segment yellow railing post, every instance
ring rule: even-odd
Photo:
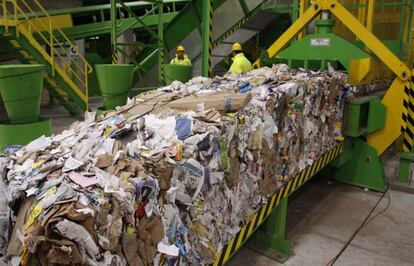
[[[3,12],[3,16],[5,28],[5,32],[7,33],[9,32],[8,29],[8,12],[6,4],[6,0],[2,0]]]
[[[49,32],[50,44],[50,48],[51,62],[50,62],[52,70],[52,76],[55,76],[55,69],[54,52],[53,35],[52,26],[52,22],[50,18],[49,19]]]
[[[304,13],[306,10],[306,2],[308,1],[304,0],[300,0],[299,3],[299,17],[301,17]],[[302,30],[298,35],[298,40],[302,39],[304,37],[306,30]]]
[[[367,17],[366,21],[366,25],[367,29],[371,32],[373,32],[374,19],[375,5],[376,0],[368,0]]]
[[[86,109],[88,112],[89,108],[89,97],[88,80],[88,75],[87,64],[84,64],[84,68],[85,82],[85,87],[86,103]]]
[[[79,53],[77,48],[68,37],[54,22],[52,18],[40,3],[36,0],[27,1],[25,0],[0,0],[0,2],[3,6],[4,19],[6,20],[6,15],[14,16],[14,25],[16,25],[16,38],[21,34],[30,40],[30,42],[50,65],[51,69],[51,76],[56,76],[57,72],[68,85],[79,97],[84,103],[86,108],[88,108],[88,74],[92,72],[92,68],[83,55]],[[69,48],[74,50],[79,57],[79,61],[67,54],[65,43],[69,44]],[[50,48],[50,53],[34,38],[33,34],[38,35]],[[4,3],[9,2],[13,4],[13,14],[7,10]],[[62,49],[66,51],[65,56],[58,53],[57,49]],[[62,62],[62,65],[56,64],[55,60],[59,58]],[[37,8],[41,12],[35,12]],[[10,20],[7,25],[10,26]],[[18,19],[20,15],[22,18]],[[54,34],[56,31],[58,34]],[[48,37],[46,32],[48,32]]]
[[[19,37],[19,33],[18,26],[17,21],[18,23],[17,10],[17,1],[15,0],[13,0],[13,6],[14,18],[14,22],[16,26],[16,36]]]

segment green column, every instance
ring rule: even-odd
[[[202,76],[207,77],[209,76],[211,69],[211,62],[212,40],[212,17],[213,11],[212,4],[212,0],[203,0],[203,6],[202,29],[202,45],[203,43],[202,52]]]
[[[405,184],[409,184],[411,183],[412,165],[414,161],[414,153],[406,153],[402,152],[400,155],[399,173],[398,178],[398,182]]]
[[[343,151],[339,157],[331,164],[334,167],[339,167],[332,173],[335,179],[341,182],[377,191],[384,192],[386,189],[388,181],[385,177],[381,160],[380,159],[376,150],[368,144],[361,138],[348,137],[343,146]]]
[[[403,44],[404,40],[403,39],[405,29],[406,21],[406,7],[407,3],[406,0],[403,0],[401,3],[400,23],[398,39],[399,41],[400,54],[398,55],[401,56],[402,52]]]
[[[291,242],[285,239],[286,229],[286,223],[288,203],[288,197],[284,197],[280,202],[278,206],[255,233],[253,238],[259,241],[264,246],[259,252],[269,257],[274,258],[278,261],[282,263],[286,261],[291,254]]]
[[[116,63],[116,57],[117,51],[116,53],[117,41],[117,36],[116,17],[116,10],[117,0],[111,0],[110,5],[111,3],[110,15],[111,13],[110,19],[111,17],[111,40],[112,58],[112,63]]]
[[[292,23],[296,21],[297,20],[299,16],[300,2],[299,0],[294,0],[293,3],[293,5],[291,9],[291,13]]]
[[[164,36],[163,29],[163,0],[159,0],[161,1],[158,1],[158,43],[159,47],[158,60],[158,81],[160,86],[163,86],[164,82],[163,64],[164,62],[164,51],[163,34]]]

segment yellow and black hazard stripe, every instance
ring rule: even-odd
[[[211,77],[212,75],[212,65],[211,61],[213,46],[213,8],[213,1],[210,1],[210,11],[209,30],[209,42],[208,61],[208,76]]]
[[[320,170],[327,165],[341,153],[343,148],[341,143],[324,154],[316,161],[311,165],[307,167],[273,194],[267,203],[262,205],[258,211],[252,216],[249,223],[245,226],[223,247],[222,251],[217,253],[214,265],[222,265],[228,261],[231,257],[245,242],[265,220],[278,205],[283,198],[287,197],[304,184]]]
[[[404,86],[404,94],[403,105],[404,107],[402,115],[402,119],[405,124],[407,121],[408,102],[409,96],[409,86],[405,85],[407,86]],[[404,124],[402,125],[401,126],[401,131],[402,133],[406,131],[405,130],[406,125]]]
[[[215,47],[221,42],[227,38],[242,26],[249,18],[247,16],[242,19],[228,31],[224,34],[218,39],[214,42],[213,47],[213,48]]]
[[[117,64],[118,62],[117,53],[115,49],[112,53],[112,64]]]
[[[160,74],[160,82],[163,86],[165,83],[164,83],[165,81],[164,68],[162,64],[159,68]],[[164,51],[164,47],[163,44],[160,48],[161,64],[165,63],[164,62],[164,58],[165,56]]]
[[[407,152],[411,152],[413,148],[414,140],[414,81],[413,76],[410,82],[406,82],[404,87],[404,91],[405,95],[403,103],[404,109],[402,116],[403,121],[405,122],[405,126],[402,126],[401,129],[404,133],[403,144],[403,151]]]

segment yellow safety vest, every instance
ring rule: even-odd
[[[245,57],[243,53],[239,53],[232,58],[233,62],[231,66],[229,71],[236,74],[245,73],[252,70],[252,66],[249,60]]]
[[[170,64],[182,65],[186,65],[191,66],[191,61],[186,54],[185,54],[183,59],[179,59],[177,55],[174,59],[173,58],[170,62]]]

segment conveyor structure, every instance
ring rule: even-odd
[[[206,42],[211,42],[208,71],[229,54],[231,42],[236,41],[245,42],[275,20],[282,13],[289,12],[285,7],[277,13],[262,11],[269,0],[240,1],[236,0],[216,0],[208,1],[211,11],[208,18],[211,30],[205,33],[200,26],[203,22],[203,0],[177,0],[124,2],[120,0],[112,0],[111,4],[54,10],[46,10],[39,1],[16,0],[17,1],[1,0],[0,5],[2,12],[0,24],[2,56],[9,60],[9,54],[16,54],[18,60],[24,63],[40,63],[47,66],[46,85],[51,95],[59,101],[72,114],[88,109],[88,103],[91,74],[93,67],[83,56],[84,50],[78,45],[77,40],[110,34],[114,62],[134,63],[139,71],[137,71],[142,86],[164,84],[162,64],[174,55],[175,47],[181,43],[190,48],[189,55],[195,66],[195,74],[201,74],[202,47],[209,45],[203,43],[204,35],[211,37]],[[137,36],[147,36],[132,43],[118,41],[118,37],[129,30],[134,30]],[[141,47],[138,56],[132,56],[124,51],[126,47]]]
[[[374,0],[362,1],[358,5],[351,1],[325,0],[315,0],[310,3],[301,0],[293,5],[299,12],[299,17],[261,56],[255,63],[256,67],[283,62],[295,68],[326,69],[330,66],[347,71],[350,84],[357,87],[390,81],[390,85],[382,98],[366,96],[352,100],[346,105],[343,131],[346,136],[345,140],[319,158],[310,166],[288,181],[253,214],[250,220],[216,255],[215,265],[226,264],[251,235],[268,248],[264,253],[277,253],[280,260],[286,260],[291,253],[291,243],[285,239],[285,228],[288,197],[324,168],[329,167],[334,177],[340,181],[379,191],[385,191],[387,184],[379,156],[402,135],[403,139],[399,181],[408,182],[413,157],[414,137],[414,85],[412,81],[412,52],[411,47],[412,1],[404,0],[378,3]],[[104,14],[94,26],[86,24],[66,27],[59,25],[52,17],[65,15],[58,13],[51,15],[36,1],[32,1],[40,8],[41,14],[33,11],[29,15],[19,4],[26,6],[27,1],[2,1],[3,15],[0,19],[1,38],[6,39],[13,49],[17,50],[22,60],[28,63],[41,63],[45,65],[47,74],[46,80],[50,85],[52,94],[60,100],[68,110],[88,109],[88,75],[92,69],[79,51],[73,40],[111,32],[114,64],[120,48],[117,37],[128,28],[140,27],[151,33],[153,39],[133,62],[142,75],[152,75],[158,63],[158,77],[161,84],[163,77],[161,66],[167,54],[180,43],[192,48],[190,56],[196,63],[204,76],[208,76],[212,67],[224,57],[218,52],[224,50],[233,41],[245,41],[262,29],[267,23],[254,30],[243,27],[250,19],[259,13],[264,5],[276,1],[210,0],[176,1],[184,5],[179,11],[172,9],[166,15],[164,7],[175,1],[152,1],[153,12],[143,18],[130,10],[141,5],[125,4],[118,0],[112,2],[111,6],[66,11],[75,14],[102,13],[109,8],[111,12],[110,21]],[[306,28],[316,19],[316,32],[310,34]],[[122,8],[131,16],[123,19],[115,13]],[[73,56],[61,56],[62,50],[71,50]],[[388,24],[397,25],[397,29],[391,30],[387,28]],[[342,37],[345,27],[348,35]]]
[[[88,109],[89,91],[89,80],[92,68],[83,55],[83,51],[79,46],[76,40],[113,32],[111,10],[111,5],[104,5],[57,10],[46,10],[39,1],[16,0],[16,1],[2,0],[0,4],[2,15],[0,19],[0,44],[2,55],[15,54],[18,60],[23,63],[34,64],[38,63],[46,65],[46,85],[51,95],[59,101],[72,115]],[[116,23],[118,35],[129,29],[147,29],[152,26],[158,25],[160,20],[157,7],[153,2],[135,1],[124,5],[123,11],[118,6],[114,11],[119,18]],[[177,14],[179,9],[176,5],[185,4],[187,0],[166,0],[165,7],[168,11],[162,14],[163,23],[168,23]]]

